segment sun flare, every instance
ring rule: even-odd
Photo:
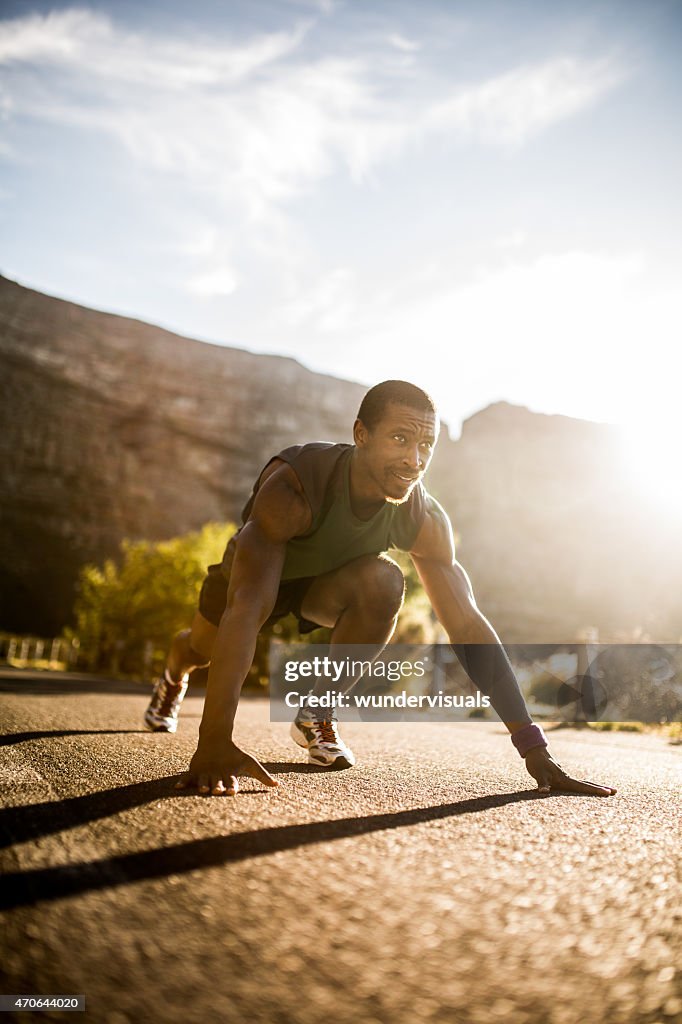
[[[640,499],[657,506],[662,512],[678,516],[682,515],[682,462],[680,458],[680,450],[682,443],[682,416],[654,419],[646,423],[639,422],[622,428],[620,432],[621,453],[627,474]]]

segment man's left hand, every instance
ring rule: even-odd
[[[543,793],[549,793],[555,791],[578,793],[605,797],[616,794],[615,788],[578,780],[571,778],[553,758],[546,747],[537,747],[531,749],[525,757],[526,768],[538,784],[538,792]]]

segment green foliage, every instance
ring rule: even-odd
[[[81,570],[78,596],[74,610],[77,627],[72,631],[79,639],[88,668],[135,674],[157,669],[164,659],[171,638],[178,630],[189,626],[197,606],[199,590],[208,564],[220,561],[226,544],[237,528],[232,524],[208,523],[202,530],[160,542],[123,540],[118,560],[106,560],[103,568],[88,564]]]
[[[595,722],[589,723],[589,727],[593,730],[607,732],[611,731],[624,732],[642,732],[646,731],[646,726],[640,722],[633,721],[631,722]]]
[[[124,540],[118,558],[107,560],[103,566],[87,565],[81,570],[78,596],[74,610],[76,626],[65,633],[66,639],[80,641],[80,665],[90,670],[149,677],[162,668],[172,636],[179,630],[189,626],[197,607],[199,592],[208,564],[219,562],[226,544],[237,528],[233,525],[209,523],[200,531],[160,542]],[[394,639],[398,642],[433,642],[434,622],[428,601],[409,557],[396,553],[407,582],[407,594]],[[332,632],[323,628],[299,638],[295,617],[288,616],[259,635],[255,657],[246,683],[264,688],[268,680],[268,647],[273,635],[286,642],[298,640],[314,643],[327,643]]]

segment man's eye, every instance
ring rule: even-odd
[[[395,439],[401,442],[401,443],[405,441],[405,436],[403,435],[394,435],[394,439]]]
[[[428,451],[431,451],[433,446],[430,442],[422,442],[420,446]]]

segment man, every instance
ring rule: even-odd
[[[392,636],[403,599],[404,582],[401,570],[385,553],[391,547],[408,550],[436,614],[474,684],[489,696],[541,793],[554,789],[608,796],[616,790],[571,779],[550,756],[542,730],[531,721],[509,661],[492,626],[477,607],[469,579],[455,559],[452,529],[445,511],[425,490],[421,481],[431,459],[440,426],[433,400],[422,390],[404,381],[386,381],[372,388],[363,399],[354,427],[354,445],[315,444],[290,447],[272,458],[260,474],[243,515],[243,526],[229,543],[221,565],[209,567],[192,628],[175,636],[163,677],[157,683],[144,721],[151,730],[174,732],[189,671],[211,662],[198,746],[185,779],[177,785],[216,795],[238,792],[238,775],[250,775],[270,787],[279,784],[254,757],[236,747],[231,736],[241,688],[253,659],[257,636],[262,627],[293,611],[303,633],[321,625],[332,629],[331,644],[370,644],[380,651]],[[294,741],[307,749],[310,763],[329,768],[349,768],[355,763],[353,753],[340,737],[337,722],[329,711],[300,710],[291,730]]]

